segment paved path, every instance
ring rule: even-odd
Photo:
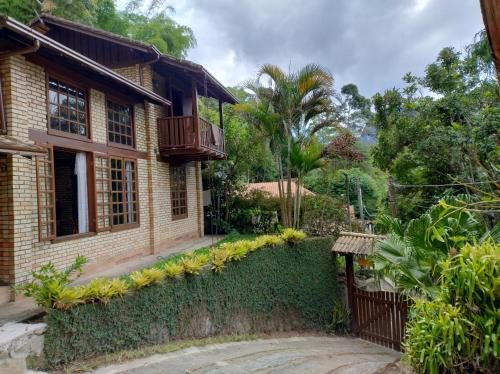
[[[99,369],[93,374],[112,374],[116,373],[139,374],[165,373],[170,374],[202,374],[285,373],[289,374],[316,373],[321,374],[325,373],[362,374],[374,373],[378,370],[384,371],[385,366],[399,359],[399,353],[359,339],[340,337],[297,337],[291,338],[273,339],[211,345],[197,348],[195,347],[163,355],[155,355],[150,357]]]

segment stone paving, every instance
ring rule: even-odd
[[[206,374],[285,373],[289,374],[316,373],[321,374],[326,373],[359,374],[384,373],[386,366],[396,366],[392,364],[400,359],[400,353],[359,339],[346,337],[302,337],[259,340],[253,341],[210,345],[203,347],[195,347],[163,355],[156,355],[146,358],[98,369],[94,374],[113,374],[117,373],[136,374],[155,374],[159,373],[178,374]]]

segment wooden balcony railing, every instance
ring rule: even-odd
[[[178,116],[158,119],[158,133],[159,149],[161,154],[167,156],[176,156],[187,159],[221,159],[225,157],[224,148],[224,130],[204,119],[191,116]]]

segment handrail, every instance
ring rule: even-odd
[[[201,117],[187,116],[173,116],[175,117],[158,118],[158,142],[160,150],[174,150],[191,148],[196,149],[212,151],[219,156],[224,156],[224,131],[220,128],[209,121]]]

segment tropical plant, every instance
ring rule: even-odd
[[[488,231],[484,221],[478,213],[466,209],[466,205],[474,199],[467,195],[463,195],[443,200],[418,218],[410,220],[405,226],[400,220],[387,216],[378,217],[378,223],[384,227],[388,233],[385,239],[377,241],[375,247],[374,263],[376,271],[393,279],[398,287],[404,292],[410,294],[415,293],[430,297],[436,294],[438,281],[442,271],[440,263],[451,255],[457,253],[465,244],[472,243],[482,237]],[[449,208],[452,206],[463,206],[460,210]]]
[[[220,272],[225,267],[225,263],[230,260],[230,255],[231,255],[230,251],[226,248],[214,248],[210,253],[211,257],[212,269],[217,272]]]
[[[436,297],[432,300],[418,299],[411,310],[412,317],[407,326],[407,336],[404,344],[406,357],[418,373],[500,373],[500,317],[500,245],[490,239],[480,245],[465,245],[459,253],[441,263],[442,275]]]
[[[126,294],[129,290],[129,285],[123,280],[116,278],[111,280],[106,278],[95,278],[88,284],[79,288],[83,291],[82,297],[87,301],[97,301],[105,304],[112,298],[118,296],[122,296]]]
[[[82,256],[77,256],[74,262],[69,267],[62,271],[58,270],[52,262],[42,266],[39,270],[32,271],[32,281],[16,287],[16,291],[24,294],[25,296],[34,298],[37,304],[47,308],[52,308],[57,300],[68,299],[78,299],[78,295],[72,294],[68,287],[72,280],[80,276],[82,272],[82,267],[88,260]]]
[[[290,244],[295,244],[302,240],[306,238],[307,235],[304,232],[296,230],[292,228],[288,228],[283,231],[283,232],[281,236],[283,240],[289,243]]]
[[[175,278],[179,276],[183,273],[184,269],[184,267],[180,264],[173,262],[167,262],[164,266],[163,268],[167,277],[171,278]]]
[[[286,73],[275,65],[265,64],[260,69],[256,80],[247,82],[246,87],[253,94],[253,102],[245,104],[239,107],[241,111],[253,118],[258,125],[267,135],[276,160],[278,175],[278,183],[283,224],[287,227],[293,226],[294,222],[292,183],[292,176],[295,170],[292,161],[292,149],[295,143],[299,145],[299,150],[305,144],[309,142],[314,134],[321,129],[336,123],[330,115],[332,111],[331,101],[333,78],[325,69],[318,65],[312,64],[306,65],[297,72]]]
[[[188,274],[193,275],[198,275],[202,267],[208,263],[209,259],[208,255],[202,255],[204,254],[197,255],[190,253],[183,258],[181,262],[182,266],[184,267],[184,271]]]

